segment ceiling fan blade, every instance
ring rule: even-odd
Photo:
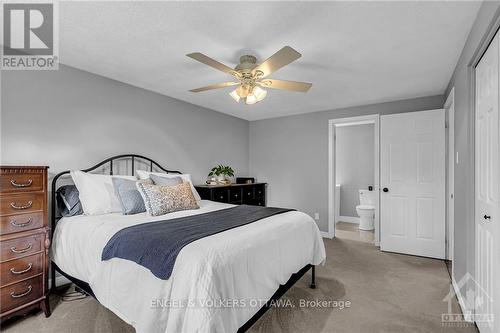
[[[199,52],[194,52],[196,53],[192,53],[185,55],[202,63],[229,74],[235,76],[237,75],[237,72],[233,69]]]
[[[232,86],[241,84],[238,82],[225,82],[223,83],[219,83],[210,85],[203,87],[198,88],[190,90],[192,92],[201,92],[209,90],[222,88]]]
[[[291,81],[271,79],[267,79],[257,82],[257,83],[263,87],[276,89],[296,91],[297,92],[307,92],[310,88],[312,85],[312,83],[299,82],[295,81]]]
[[[255,68],[254,71],[259,71],[263,72],[263,77],[265,77],[296,60],[301,57],[301,54],[289,46],[285,46]]]

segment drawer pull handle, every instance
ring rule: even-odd
[[[252,194],[249,192],[246,194],[249,196]]]
[[[17,247],[12,247],[10,248],[12,252],[18,254],[27,252],[31,250],[32,249],[32,245],[30,242],[27,247],[23,249],[18,250],[18,249],[15,248]]]
[[[220,199],[223,199],[223,196],[220,196]]]
[[[11,182],[10,180],[12,186],[20,188],[27,187],[31,186],[33,181],[31,180],[33,179],[27,179],[29,180],[25,183],[17,183],[16,180],[12,179],[11,178]]]
[[[33,221],[32,217],[30,217],[26,222],[20,223],[19,223],[15,220],[11,220],[10,222],[12,226],[17,227],[24,227],[28,225]]]
[[[238,196],[238,194],[235,194],[236,199]]]
[[[10,293],[10,296],[13,298],[18,298],[23,297],[29,294],[32,290],[32,286],[30,284],[27,291],[20,294],[16,294],[13,292]]]
[[[31,270],[32,266],[32,263],[29,263],[28,267],[26,269],[19,271],[17,271],[13,268],[10,269],[11,273],[14,274],[22,274],[27,272]]]
[[[15,205],[17,204],[13,202],[10,203],[10,206],[14,209],[20,210],[27,209],[31,208],[33,203],[32,201],[27,201],[29,202],[25,205],[19,206]]]

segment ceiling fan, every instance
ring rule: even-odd
[[[287,65],[301,57],[301,54],[289,46],[285,46],[262,63],[257,64],[257,58],[252,55],[244,55],[240,57],[240,63],[233,69],[199,52],[187,54],[187,56],[193,59],[233,76],[237,80],[228,82],[214,84],[199,88],[190,90],[195,93],[232,86],[239,86],[229,94],[236,102],[242,100],[247,104],[254,104],[266,98],[267,92],[264,88],[268,88],[286,90],[298,92],[307,92],[313,84],[309,83],[271,79],[266,79],[270,74]]]

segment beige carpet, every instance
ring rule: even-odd
[[[477,332],[473,326],[463,327],[444,327],[441,322],[441,314],[447,312],[447,303],[442,301],[449,291],[450,280],[444,261],[381,252],[369,243],[341,239],[325,240],[328,259],[326,266],[317,268],[317,289],[313,290],[308,287],[310,275],[305,276],[284,296],[291,301],[283,307],[276,307],[268,311],[252,328],[251,332],[450,332]],[[91,298],[70,302],[61,302],[59,297],[53,296],[51,300],[53,307],[53,315],[47,319],[41,313],[9,322],[1,329],[7,333],[36,332],[50,333],[57,332],[133,332],[134,330]],[[332,307],[324,308],[300,307],[300,299],[311,300],[349,300],[351,304],[350,308],[339,309]],[[453,310],[457,314],[458,306],[454,299]]]

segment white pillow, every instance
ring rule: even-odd
[[[165,173],[153,172],[141,170],[136,170],[136,173],[140,180],[141,179],[148,179],[150,174],[168,178],[181,177],[184,182],[188,182],[190,183],[191,191],[192,191],[196,201],[200,201],[201,199],[200,195],[198,193],[194,187],[191,178],[190,174],[177,174],[173,173],[171,174]]]
[[[136,177],[132,176],[113,176],[107,175],[91,174],[80,171],[71,171],[70,173],[74,183],[79,192],[79,196],[83,210],[85,215],[95,215],[118,212],[122,211],[121,205],[119,199],[116,194],[112,181],[113,177],[136,180]]]

